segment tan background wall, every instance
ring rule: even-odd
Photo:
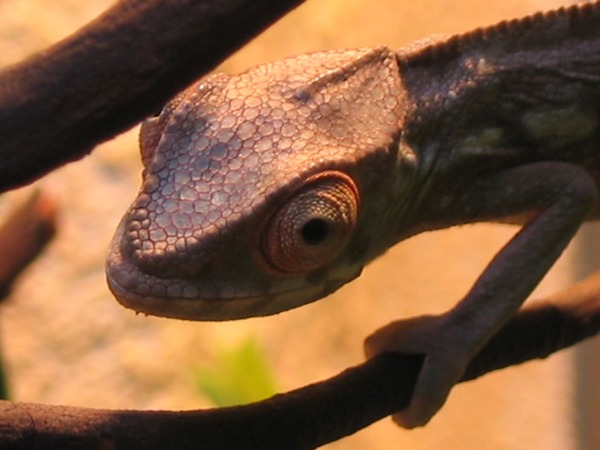
[[[140,172],[134,131],[98,148],[92,156],[48,176],[39,183],[62,202],[60,234],[42,258],[22,278],[0,316],[1,342],[12,374],[11,385],[15,400],[115,408],[193,408],[209,404],[194,391],[191,380],[191,367],[210,358],[217,350],[254,335],[267,353],[282,389],[288,390],[334,374],[362,360],[361,340],[376,328],[396,318],[446,309],[462,296],[493,254],[509,239],[515,229],[499,226],[472,226],[419,236],[398,246],[368,268],[361,278],[327,300],[272,318],[220,324],[187,323],[139,316],[118,306],[104,285],[103,260],[112,231],[137,190]],[[576,415],[573,406],[573,353],[563,352],[542,363],[538,362],[496,373],[457,388],[443,411],[424,429],[406,433],[385,420],[354,436],[326,447],[332,449],[521,449],[568,450],[576,447]],[[222,70],[237,72],[254,64],[310,50],[385,44],[395,48],[428,35],[454,33],[565,3],[551,0],[507,0],[500,2],[457,0],[424,0],[411,2],[392,0],[311,0],[225,63]],[[6,65],[76,29],[111,3],[107,0],[46,2],[41,0],[0,0],[0,65]],[[568,283],[573,256],[567,255],[538,291],[542,295]],[[12,199],[4,197],[0,208],[7,208]]]

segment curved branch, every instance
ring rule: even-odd
[[[235,449],[239,448],[268,449],[311,449],[341,438],[407,406],[422,360],[421,356],[383,355],[326,380],[252,405],[210,410],[176,412],[164,411],[116,411],[0,402],[0,446],[21,449],[46,448],[92,449],[99,448],[155,449],[176,448],[181,450],[201,448]],[[542,303],[538,303],[522,311],[473,360],[463,380],[470,380],[490,371],[536,358],[543,358],[600,331],[600,273]]]
[[[303,0],[142,0],[122,0],[101,16],[66,39],[18,64],[0,71],[0,190],[6,190],[27,183],[67,162],[81,158],[97,144],[113,137],[157,110],[171,97],[201,75],[212,69],[227,56]]]

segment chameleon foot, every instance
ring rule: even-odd
[[[470,353],[465,350],[464,339],[449,326],[446,316],[423,316],[394,322],[378,330],[365,340],[365,352],[368,359],[383,353],[425,354],[424,362],[408,408],[393,415],[393,420],[403,428],[413,428],[426,425],[430,420],[444,404],[452,387],[460,380],[470,359]]]

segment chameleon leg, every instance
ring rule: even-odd
[[[378,330],[365,341],[365,350],[368,358],[386,352],[425,354],[425,360],[409,408],[394,415],[394,420],[403,427],[410,428],[425,425],[444,403],[452,387],[460,378],[470,360],[517,310],[562,252],[598,198],[598,189],[589,174],[579,167],[568,163],[540,162],[507,170],[496,175],[488,175],[459,197],[461,205],[477,206],[476,218],[484,219],[493,214],[498,218],[498,212],[507,215],[534,210],[535,215],[492,260],[469,292],[452,310],[437,316],[425,316],[394,322]]]

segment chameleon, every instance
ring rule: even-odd
[[[408,428],[425,425],[441,407],[470,360],[519,308],[565,248],[583,222],[599,218],[600,150],[600,2],[592,2],[508,21],[455,36],[430,38],[396,51],[385,47],[322,51],[260,65],[238,75],[210,74],[172,99],[157,116],[149,118],[141,125],[140,138],[143,182],[138,195],[120,223],[111,244],[106,269],[109,288],[120,303],[142,313],[181,319],[218,321],[270,315],[321,299],[358,276],[365,265],[395,244],[418,233],[475,222],[503,222],[522,225],[518,232],[493,258],[466,295],[444,314],[401,319],[374,332],[365,342],[367,358],[386,352],[425,354],[424,363],[409,407],[393,416],[397,423]]]

